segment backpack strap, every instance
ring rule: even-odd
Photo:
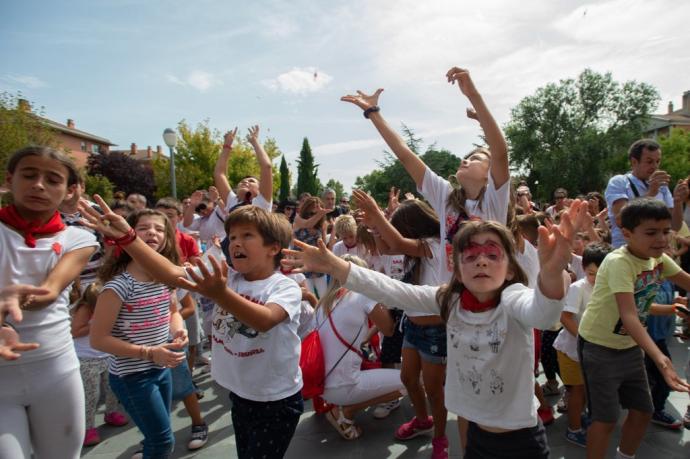
[[[364,324],[361,325],[359,330],[352,342],[348,343],[339,333],[335,327],[334,323],[332,319],[331,314],[329,314],[328,317],[331,327],[333,331],[336,336],[347,349],[357,354],[360,358],[364,358],[363,354],[359,350],[355,349],[352,345],[356,340],[360,334]]]
[[[629,175],[626,174],[626,177],[630,185],[632,191],[635,197],[638,198],[640,197],[640,194],[637,188],[632,181]]]

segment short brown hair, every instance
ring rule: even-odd
[[[279,244],[281,249],[288,248],[292,238],[292,230],[288,220],[276,214],[268,212],[258,207],[251,205],[246,205],[236,209],[229,214],[225,222],[225,230],[228,235],[231,227],[237,224],[246,224],[254,226],[258,231],[262,237],[264,245]],[[276,268],[278,267],[282,258],[282,249],[275,255],[274,262]]]
[[[631,145],[629,149],[628,154],[629,159],[635,159],[639,161],[641,158],[644,150],[652,151],[656,151],[661,148],[660,144],[655,141],[651,139],[641,139],[636,141]]]
[[[13,175],[19,163],[23,158],[31,156],[46,157],[59,162],[68,170],[68,175],[67,186],[71,186],[75,184],[80,183],[79,178],[79,171],[71,158],[65,153],[52,147],[44,146],[28,146],[16,151],[10,158],[7,164],[7,171]]]
[[[154,207],[157,208],[169,209],[173,209],[177,211],[178,215],[182,215],[183,211],[181,203],[177,199],[170,197],[166,197],[158,200]]]

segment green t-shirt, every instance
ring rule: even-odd
[[[665,253],[659,258],[642,259],[632,255],[625,245],[606,256],[598,271],[594,289],[579,326],[579,335],[589,342],[615,349],[626,349],[638,345],[627,333],[622,323],[615,297],[615,293],[633,292],[640,322],[645,325],[650,308],[663,280],[680,272],[681,268]]]

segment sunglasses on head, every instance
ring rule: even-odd
[[[200,204],[196,206],[195,211],[197,213],[199,213],[207,209],[207,205],[203,203]]]

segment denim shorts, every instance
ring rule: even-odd
[[[176,401],[182,400],[196,391],[193,383],[191,371],[190,370],[186,359],[177,366],[171,369],[172,381],[172,399]]]
[[[429,363],[445,365],[447,356],[446,349],[447,342],[445,325],[433,325],[423,326],[417,325],[406,319],[405,321],[404,330],[403,348],[409,348],[417,350],[420,354],[423,360]]]

